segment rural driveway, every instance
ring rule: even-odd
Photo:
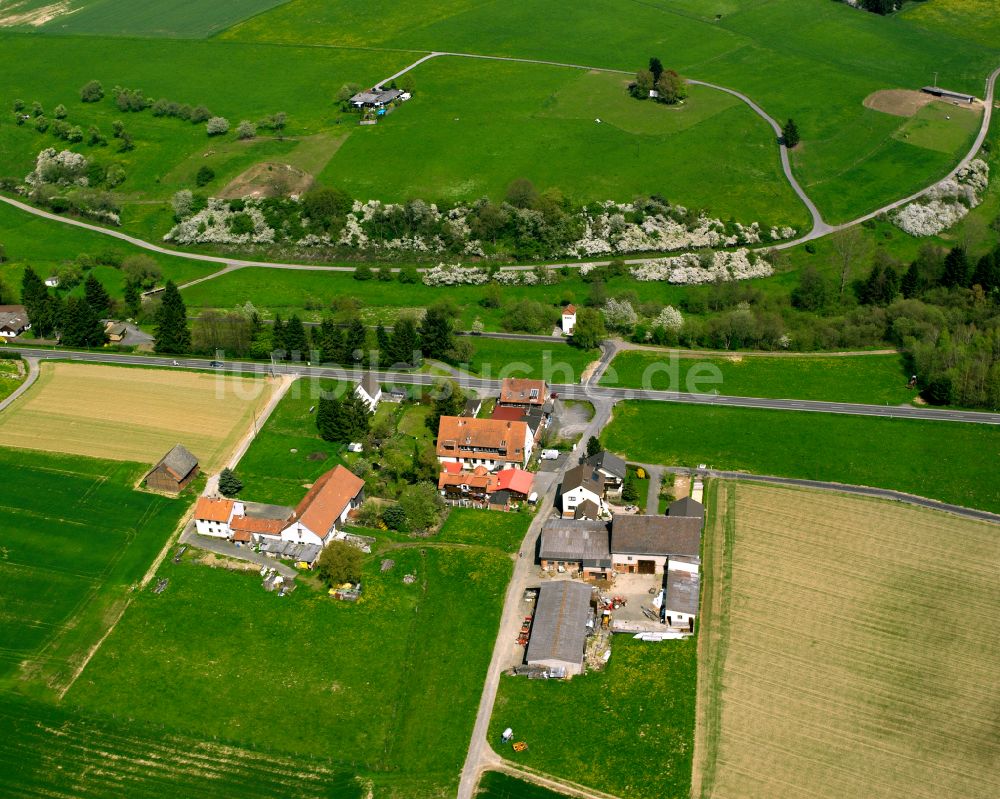
[[[541,498],[537,512],[521,545],[508,588],[491,662],[485,679],[478,712],[465,764],[462,771],[458,793],[459,799],[472,799],[482,771],[498,758],[487,740],[489,724],[496,698],[500,677],[510,652],[510,642],[516,639],[521,620],[520,611],[520,600],[532,577],[538,539],[543,525],[551,516],[555,499],[555,489],[566,470],[578,463],[578,458],[571,456],[558,472],[552,473],[550,488]],[[580,440],[585,442],[590,436],[598,436],[611,417],[612,402],[596,402],[594,416],[583,431]]]
[[[26,392],[37,379],[39,374],[39,362],[37,358],[31,357],[26,357],[25,360],[28,372],[26,377],[22,384],[10,395],[0,402],[0,411],[2,411],[16,401],[20,396]]]
[[[233,543],[225,539],[199,535],[195,531],[195,526],[193,520],[188,522],[180,538],[180,544],[186,544],[225,557],[275,569],[277,573],[289,579],[295,579],[299,573],[293,568],[276,559],[255,551],[250,547],[238,547]]]
[[[803,479],[770,475],[763,475],[744,472],[709,469],[691,469],[679,467],[665,467],[666,471],[678,474],[695,474],[725,479],[793,486],[832,491],[895,501],[933,510],[946,512],[972,519],[1000,524],[1000,514],[946,503],[898,491],[851,484]]]
[[[600,387],[592,384],[551,384],[551,389],[559,394],[560,398],[612,404],[622,400],[641,400],[724,407],[766,409],[903,419],[1000,425],[1000,413],[907,406],[887,406],[805,400],[773,399],[637,389]],[[229,371],[261,374],[270,372],[316,378],[331,378],[343,381],[356,381],[368,373],[363,370],[304,365],[300,362],[283,363],[275,367],[265,363],[232,360],[223,362],[223,368]],[[101,351],[91,352],[20,348],[21,353],[28,357],[102,363],[149,365],[169,368],[172,360],[158,356],[125,354]],[[433,386],[440,377],[426,373],[385,370],[372,371],[384,384]],[[484,392],[497,392],[501,381],[474,377],[462,377],[455,379],[463,389]],[[179,367],[211,370],[211,360],[204,358],[185,357],[177,359]]]
[[[662,484],[664,469],[662,466],[654,465],[642,465],[649,477],[649,482],[646,503],[646,514],[651,515],[658,515],[658,510],[660,489]]]

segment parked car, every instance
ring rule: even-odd
[[[210,362],[210,366],[213,368],[221,368],[224,366],[223,362],[215,360],[214,360]]]
[[[550,449],[543,449],[540,454],[540,460],[554,460],[558,459],[559,455],[558,450]]]

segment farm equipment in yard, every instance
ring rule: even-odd
[[[515,742],[512,746],[513,750],[520,753],[525,751],[528,749],[528,745],[525,741]]]

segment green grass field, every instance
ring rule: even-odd
[[[556,793],[540,786],[512,777],[504,773],[490,771],[484,773],[479,783],[477,796],[481,799],[564,799],[565,794]]]
[[[483,377],[498,379],[505,377],[540,377],[551,383],[578,383],[583,372],[589,364],[600,357],[598,350],[582,350],[571,346],[555,338],[552,343],[474,337],[475,354],[469,366],[471,371]]]
[[[636,641],[626,635],[613,638],[611,659],[605,671],[576,677],[569,681],[535,681],[520,677],[502,676],[489,732],[491,743],[504,758],[537,770],[622,797],[638,799],[686,799],[690,790],[695,711],[696,641],[692,639],[655,643]],[[514,741],[527,741],[529,749],[521,754],[499,744],[501,733],[508,726],[514,730]]]
[[[452,508],[443,526],[434,540],[445,543],[493,547],[505,552],[513,552],[518,549],[531,522],[531,516],[526,513],[491,513],[487,515],[477,510],[461,508]]]
[[[211,3],[192,3],[187,0],[167,0],[151,4],[138,3],[127,0],[71,0],[66,11],[55,15],[52,20],[40,26],[43,33],[90,34],[113,36],[198,38],[210,36],[239,22],[281,4],[287,0],[217,0]],[[29,0],[28,6],[51,7],[47,0]]]
[[[706,208],[715,216],[803,227],[808,218],[783,176],[770,129],[747,106],[718,91],[696,87],[684,107],[677,109],[633,100],[627,93],[628,76],[584,72],[556,67],[441,57],[419,67],[414,74],[419,90],[412,100],[376,126],[354,131],[321,175],[323,182],[343,186],[355,196],[392,200],[407,196],[452,201],[488,196],[501,199],[508,183],[518,175],[529,178],[540,188],[554,187],[578,202],[631,199],[635,195],[658,193],[687,207]]]
[[[467,745],[511,567],[510,556],[500,548],[427,543],[388,543],[365,561],[362,600],[356,604],[340,603],[303,585],[284,599],[262,591],[258,575],[209,568],[186,559],[180,563],[166,562],[157,575],[171,580],[164,594],[142,593],[66,698],[70,702],[98,715],[114,712],[145,723],[160,724],[184,734],[238,742],[245,746],[330,759],[334,767],[359,774],[379,787],[378,796],[437,797],[454,790]],[[393,570],[382,573],[379,563],[386,556],[396,561]],[[418,576],[412,586],[402,583],[407,572]]]
[[[634,461],[692,466],[705,463],[714,468],[839,482],[894,489],[970,507],[1000,511],[1000,491],[995,466],[1000,455],[1000,429],[996,426],[782,411],[691,406],[646,402],[625,402],[616,406],[614,418],[601,437],[606,446]]]
[[[802,132],[803,144],[794,156],[800,178],[831,221],[852,217],[943,176],[956,157],[896,140],[895,134],[904,121],[862,107],[863,98],[878,88],[920,88],[938,71],[941,83],[957,90],[981,93],[984,76],[998,64],[998,39],[984,34],[991,22],[984,4],[947,0],[949,11],[941,12],[935,2],[914,4],[906,13],[883,18],[823,0],[767,0],[750,4],[672,0],[640,5],[589,0],[572,4],[455,0],[448,3],[417,2],[400,9],[382,1],[362,12],[345,1],[300,0],[245,22],[222,35],[227,39],[289,43],[305,40],[345,46],[406,47],[534,58],[630,70],[642,66],[656,52],[684,74],[743,90],[780,121],[794,116]],[[962,15],[942,25],[954,6]],[[726,131],[717,132],[713,140],[722,145]]]
[[[0,360],[0,400],[4,399],[14,392],[21,384],[25,378],[26,370],[26,365],[22,362],[10,360]]]
[[[717,392],[724,395],[896,405],[911,402],[918,392],[905,388],[908,378],[899,355],[874,355],[839,357],[777,357],[757,356],[729,359],[714,357],[671,357],[670,352],[625,351],[615,357],[600,381],[601,386],[640,388],[698,393]]]
[[[141,799],[180,797],[187,799],[212,799],[223,796],[237,796],[249,799],[270,799],[277,795],[306,799],[361,799],[365,790],[352,773],[338,769],[326,761],[305,757],[274,754],[258,747],[251,750],[230,743],[187,736],[155,726],[124,723],[119,717],[99,717],[3,694],[0,698],[0,733],[6,744],[0,751],[3,793],[10,796],[67,796],[106,799],[122,796],[123,785],[127,785],[127,796]]]
[[[176,526],[187,503],[137,491],[131,488],[148,467],[135,464],[47,454],[23,450],[0,449],[0,468],[17,478],[7,481],[0,503],[5,523],[0,536],[0,615],[5,629],[0,654],[0,687],[40,695],[65,689],[88,650],[120,612],[134,584],[139,581]]]

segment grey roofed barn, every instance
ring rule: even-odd
[[[700,557],[700,540],[702,520],[694,517],[688,517],[641,515],[614,515],[611,526],[611,552],[618,554],[676,556],[696,559]]]
[[[690,572],[679,570],[669,570],[667,576],[666,608],[667,612],[683,613],[691,616],[698,615],[700,576],[697,572]]]
[[[198,460],[184,447],[178,443],[168,452],[154,468],[154,471],[161,466],[166,468],[175,475],[178,480],[185,478],[194,468],[198,466]]]
[[[562,580],[541,584],[525,661],[530,665],[564,665],[573,673],[578,673],[582,666],[585,643],[588,633],[587,622],[592,616],[591,606],[592,586],[575,581]]]
[[[600,567],[611,567],[609,543],[609,535],[607,523],[603,521],[575,520],[553,518],[545,523],[542,529],[539,556],[541,560],[580,562],[585,566]]]
[[[703,504],[689,497],[685,497],[671,503],[668,508],[668,515],[675,517],[687,517],[703,519],[705,513]]]

